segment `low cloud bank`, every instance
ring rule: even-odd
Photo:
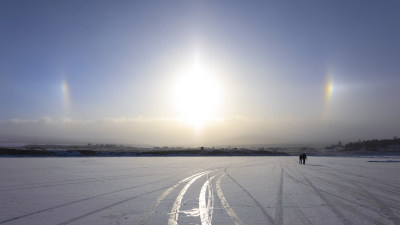
[[[200,127],[195,126],[182,119],[156,118],[107,118],[100,120],[78,120],[69,118],[55,119],[47,117],[35,120],[15,119],[0,122],[0,143],[54,143],[67,144],[108,143],[138,145],[165,146],[196,146],[251,145],[274,144],[317,144],[353,141],[359,139],[386,138],[396,136],[398,131],[395,124],[377,127],[372,124],[368,125],[351,123],[295,120],[291,119],[276,121],[256,120],[243,117],[237,117],[209,120]]]

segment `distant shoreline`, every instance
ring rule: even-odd
[[[287,156],[290,154],[283,152],[272,151],[264,150],[220,150],[197,150],[193,149],[171,150],[159,150],[137,151],[106,151],[84,150],[30,150],[22,149],[4,148],[0,148],[0,157],[13,157],[36,156],[41,157],[45,156],[50,157],[75,157],[90,156],[105,157],[128,156],[134,156],[138,157],[143,156]]]
[[[160,157],[200,156],[198,157],[205,156],[296,156],[302,152],[306,152],[309,156],[335,156],[339,157],[354,156],[400,156],[400,149],[372,150],[359,149],[350,151],[344,149],[336,151],[331,151],[301,148],[295,149],[275,148],[254,150],[242,148],[240,149],[235,148],[229,149],[149,149],[136,149],[124,150],[112,149],[108,150],[104,149],[100,150],[87,149],[83,149],[84,146],[77,146],[66,149],[59,149],[47,148],[36,146],[30,146],[30,148],[22,148],[0,147],[0,157],[145,157],[149,156]]]

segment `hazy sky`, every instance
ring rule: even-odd
[[[332,143],[374,138],[391,138],[400,134],[400,1],[318,1],[218,1],[189,0],[171,1],[36,1],[2,0],[0,6],[0,142],[70,143],[81,142],[164,145],[195,145],[309,143]]]

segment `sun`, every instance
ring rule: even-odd
[[[216,116],[220,107],[221,101],[221,87],[215,75],[210,72],[205,68],[200,66],[194,66],[180,76],[178,78],[175,84],[174,91],[174,101],[179,114],[180,118],[192,124],[197,128],[200,128],[207,121]]]

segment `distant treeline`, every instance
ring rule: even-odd
[[[345,145],[345,150],[350,150],[348,151],[355,150],[364,150],[371,151],[386,150],[394,147],[400,149],[400,140],[397,136],[392,139],[385,139],[377,140],[379,139],[367,140],[360,140],[357,142],[351,142]]]
[[[30,148],[28,149],[22,149],[0,148],[0,156],[19,156],[62,157],[92,156],[104,157],[111,156],[283,156],[288,154],[284,152],[280,152],[263,150],[254,150],[242,149],[233,151],[227,150],[206,150],[184,149],[180,150],[138,151],[126,151],[122,152],[118,151],[106,151],[84,150],[46,150],[41,148],[35,149]]]

